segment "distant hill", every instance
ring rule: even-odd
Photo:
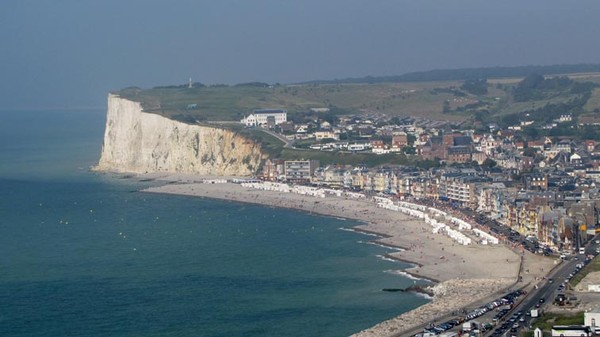
[[[355,83],[369,84],[380,83],[413,82],[448,81],[459,81],[484,78],[501,78],[524,77],[531,74],[539,74],[550,75],[574,73],[600,72],[600,64],[576,64],[572,65],[564,64],[562,65],[534,66],[535,65],[510,67],[492,67],[449,69],[440,69],[417,72],[413,72],[395,76],[369,76],[357,78],[349,78],[329,80],[319,80],[300,83],[303,84],[322,84]]]
[[[200,83],[173,85],[145,89],[133,87],[114,92],[122,97],[142,103],[144,110],[189,123],[212,121],[238,121],[256,109],[287,109],[289,119],[299,123],[334,115],[351,115],[362,114],[374,119],[412,116],[432,120],[449,122],[458,124],[466,122],[473,127],[483,127],[489,123],[498,123],[503,126],[517,124],[527,116],[534,117],[540,127],[563,114],[580,115],[600,113],[600,64],[500,67],[426,71],[398,76],[372,77],[285,85],[254,82],[231,85],[204,85]],[[310,113],[311,108],[328,108],[330,112],[317,116]]]

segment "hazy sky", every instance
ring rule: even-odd
[[[418,70],[505,65],[541,65],[571,63],[600,63],[600,1],[596,0],[416,0],[412,1],[394,0],[213,0],[0,0],[0,108],[102,107],[108,91],[128,86],[149,87],[159,85],[186,83],[190,76],[196,81],[208,84],[256,81],[289,83],[317,79],[328,79],[374,75],[395,75]]]

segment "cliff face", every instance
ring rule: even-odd
[[[143,112],[140,103],[127,100],[111,94],[108,98],[107,120],[101,157],[97,169],[111,171],[139,173],[162,172],[175,172],[201,175],[232,176],[247,176],[253,174],[259,166],[262,156],[260,145],[229,130],[186,124],[157,115]]]

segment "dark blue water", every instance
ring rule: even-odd
[[[278,209],[203,199],[140,193],[136,191],[154,183],[89,172],[88,168],[97,162],[101,147],[104,125],[104,111],[39,111],[35,112],[0,112],[0,336],[346,336],[425,303],[425,299],[412,294],[381,292],[382,288],[406,287],[414,282],[385,271],[407,266],[377,258],[389,250],[362,242],[370,238],[340,228],[353,226],[353,222]]]

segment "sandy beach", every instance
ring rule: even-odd
[[[501,291],[511,288],[531,287],[554,266],[554,260],[513,249],[502,244],[494,245],[484,245],[476,243],[469,245],[461,245],[446,235],[432,233],[430,226],[424,222],[399,212],[378,208],[373,201],[331,196],[323,198],[297,194],[253,189],[232,183],[207,184],[199,182],[200,178],[179,175],[159,176],[154,175],[143,178],[164,180],[166,185],[150,188],[142,192],[183,195],[259,204],[269,206],[295,209],[317,214],[358,220],[365,223],[353,228],[358,231],[377,234],[374,240],[381,244],[404,249],[390,253],[389,257],[412,263],[415,266],[404,271],[416,277],[430,279],[439,283],[432,288],[435,295],[432,302],[356,334],[355,336],[391,336],[412,327],[426,324],[436,317],[459,310],[472,308],[479,302],[497,297]]]

